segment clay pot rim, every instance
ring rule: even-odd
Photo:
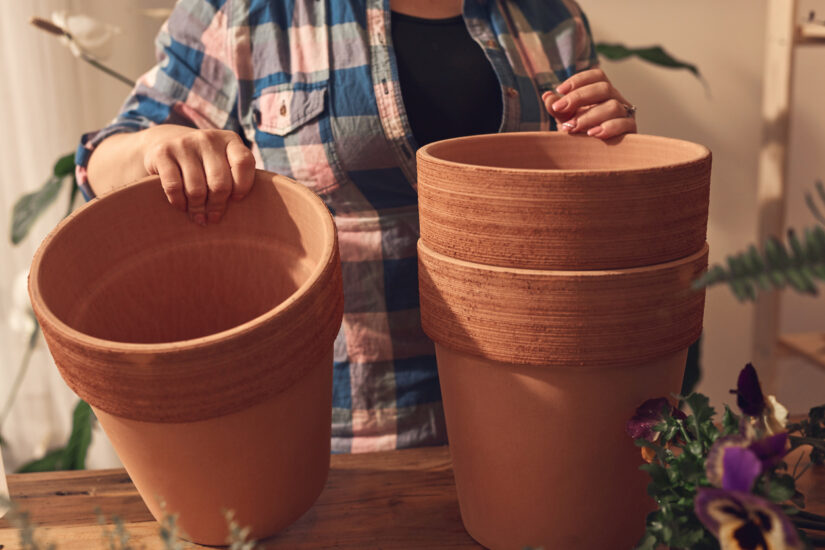
[[[706,241],[701,249],[687,256],[662,263],[629,268],[592,270],[552,270],[515,268],[476,263],[451,257],[432,250],[423,239],[419,239],[418,244],[419,253],[422,252],[440,262],[449,263],[471,269],[500,274],[513,274],[520,277],[540,279],[545,278],[578,277],[602,277],[639,274],[656,271],[660,271],[668,268],[690,263],[696,260],[709,252],[709,246]]]
[[[31,275],[40,273],[40,263],[51,242],[62,228],[76,223],[108,197],[121,193],[129,192],[136,186],[160,186],[160,176],[149,176],[112,190],[88,202],[64,219],[46,236],[37,249],[29,271],[29,284],[30,300],[38,302],[39,315],[59,332],[62,338],[98,351],[154,355],[171,352],[183,352],[196,350],[241,336],[253,331],[271,319],[292,308],[309,293],[310,289],[316,285],[335,254],[337,236],[334,222],[325,204],[312,191],[290,178],[256,169],[255,185],[275,184],[279,189],[289,189],[303,196],[314,208],[324,228],[324,239],[322,256],[304,283],[278,305],[259,316],[229,329],[197,338],[169,342],[147,343],[122,342],[95,337],[77,330],[62,321],[43,300],[39,285],[39,278]],[[232,207],[231,200],[227,207]]]
[[[700,144],[680,139],[644,134],[626,134],[605,140],[584,135],[574,135],[543,131],[509,132],[458,137],[430,143],[418,149],[417,156],[419,162],[424,161],[457,168],[471,167],[475,170],[493,173],[522,174],[527,175],[548,174],[590,174],[607,175],[616,173],[627,174],[641,174],[659,171],[663,169],[677,169],[703,162],[711,157],[711,150]],[[491,166],[482,164],[470,164],[448,160],[438,156],[434,151],[458,142],[469,141],[521,139],[533,136],[549,139],[585,139],[601,141],[608,146],[617,144],[624,140],[644,142],[667,142],[684,146],[688,149],[695,149],[695,155],[679,162],[654,164],[643,168],[634,168],[618,169],[614,168],[592,169],[540,168],[542,169]]]

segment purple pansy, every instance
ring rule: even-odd
[[[633,416],[626,424],[626,432],[634,439],[643,438],[651,442],[655,442],[661,433],[653,430],[655,426],[664,421],[665,415],[669,415],[674,418],[682,420],[686,419],[686,415],[680,410],[676,408],[665,398],[648,399],[638,408]]]
[[[718,439],[709,450],[706,462],[706,472],[709,482],[713,485],[727,490],[750,491],[754,481],[763,472],[762,463],[757,455],[750,449],[748,440],[740,435],[733,435]]]
[[[722,550],[797,550],[802,548],[801,542],[794,526],[778,506],[760,497],[745,492],[706,488],[700,488],[694,502],[694,507],[697,517],[718,540]]]
[[[737,389],[730,392],[737,394],[737,405],[744,414],[750,416],[761,416],[765,406],[765,400],[756,371],[752,364],[748,363],[740,372],[737,383]]]
[[[713,485],[727,490],[750,491],[754,481],[763,472],[777,465],[786,454],[788,437],[787,432],[773,436],[769,436],[760,440],[752,441],[741,435],[733,435],[720,438],[710,448],[706,461],[706,472],[709,482]]]
[[[764,469],[768,469],[778,465],[787,453],[788,449],[788,432],[783,432],[778,434],[766,437],[752,442],[748,448],[758,457],[762,464]]]
[[[757,373],[752,364],[748,363],[740,372],[737,384],[737,389],[730,392],[737,395],[737,404],[743,414],[741,421],[741,432],[752,439],[765,434],[774,435],[783,432],[787,423],[788,412],[786,408],[779,403],[773,395],[765,396],[762,391]]]

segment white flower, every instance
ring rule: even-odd
[[[776,399],[774,395],[768,395],[765,401],[765,407],[763,413],[763,422],[767,433],[773,435],[784,432],[787,424],[788,416],[788,410],[780,403]]]
[[[82,14],[70,14],[65,11],[52,12],[52,22],[59,27],[66,33],[61,37],[61,41],[69,48],[76,57],[81,57],[85,54],[99,60],[105,60],[111,53],[112,38],[121,32],[120,28],[110,24],[102,22]]]
[[[28,293],[28,271],[24,270],[17,275],[14,280],[12,286],[12,297],[8,320],[11,330],[28,336],[35,329],[35,318],[32,310]]]

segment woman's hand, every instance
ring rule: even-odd
[[[240,200],[248,193],[253,184],[255,172],[255,161],[251,152],[235,132],[222,130],[202,130],[176,125],[160,125],[145,130],[142,137],[143,165],[148,173],[160,176],[162,186],[170,203],[179,210],[188,212],[190,219],[201,225],[219,222],[224,213],[229,199]]]
[[[605,139],[628,133],[635,133],[637,129],[635,118],[635,108],[615,89],[601,69],[591,69],[574,75],[555,88],[559,95],[549,91],[544,94],[542,98],[549,113],[555,118],[560,131],[570,133],[587,133],[587,135]]]

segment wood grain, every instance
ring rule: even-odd
[[[461,524],[448,447],[433,447],[400,451],[332,456],[332,467],[327,485],[314,507],[297,522],[279,535],[261,543],[261,549],[351,549],[482,549],[467,534]],[[47,539],[57,544],[58,550],[105,550],[105,546],[94,508],[106,515],[111,527],[111,516],[116,515],[123,519],[134,541],[148,550],[162,550],[158,528],[124,470],[94,470],[86,471],[9,475],[10,494],[21,509],[31,514],[32,521],[42,526]],[[807,511],[825,515],[825,467],[811,468],[796,485],[807,496]],[[17,532],[5,517],[0,520],[0,549],[5,550],[21,549]],[[208,548],[187,543],[187,549]]]
[[[262,549],[385,549],[482,548],[469,537],[461,524],[448,447],[436,447],[389,452],[332,456],[332,466],[327,484],[317,503],[297,522],[277,536],[262,542]],[[10,475],[9,482],[11,495],[22,509],[29,512],[33,521],[47,528],[44,534],[62,550],[93,550],[105,548],[94,510],[97,506],[108,517],[115,515],[123,518],[135,541],[146,546],[147,550],[161,549],[162,545],[157,537],[158,528],[124,470],[89,471]],[[6,519],[0,519],[0,542],[5,550],[20,549],[16,532]],[[190,543],[187,548],[207,548]]]

